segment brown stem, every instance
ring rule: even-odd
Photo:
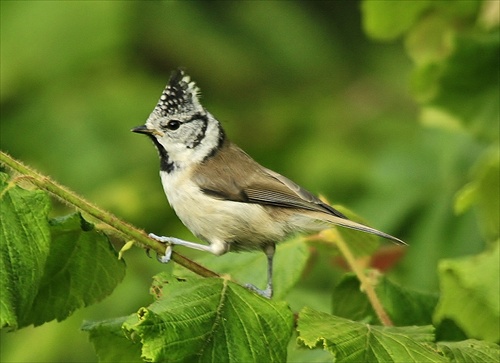
[[[375,291],[373,283],[368,279],[363,270],[357,262],[356,259],[349,248],[342,236],[336,230],[334,236],[326,234],[326,233],[334,230],[329,230],[322,234],[322,236],[336,244],[351,269],[356,275],[360,282],[362,288],[365,292],[380,322],[385,326],[392,326],[394,325],[384,308]]]

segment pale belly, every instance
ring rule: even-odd
[[[287,222],[276,222],[275,216],[271,216],[272,211],[257,204],[251,204],[217,199],[205,194],[193,183],[188,178],[181,175],[175,177],[162,175],[162,180],[165,192],[170,204],[179,218],[192,233],[201,239],[211,243],[228,244],[228,250],[249,250],[258,249],[271,242],[277,243],[285,238],[288,233]],[[169,177],[168,183],[163,179]]]

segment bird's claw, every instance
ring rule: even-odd
[[[158,236],[152,233],[149,233],[148,236],[153,239],[161,243],[166,244],[166,247],[165,254],[162,256],[158,254],[157,256],[157,260],[161,263],[167,263],[171,260],[172,252],[173,252],[172,245],[171,241],[169,237],[162,236]]]
[[[162,263],[167,263],[171,260],[172,250],[173,252],[172,246],[171,244],[167,244],[166,248],[165,253],[163,256],[157,255],[157,260]]]
[[[271,299],[272,291],[268,288],[264,290],[262,290],[251,284],[248,283],[243,286],[251,291],[256,293],[261,296],[268,299]]]

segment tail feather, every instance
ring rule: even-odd
[[[345,218],[341,218],[336,216],[331,215],[327,215],[323,213],[320,215],[318,214],[319,219],[326,221],[333,224],[352,229],[376,235],[384,238],[394,242],[401,245],[408,245],[400,239],[378,230],[364,225]]]

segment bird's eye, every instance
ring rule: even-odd
[[[170,130],[176,130],[180,127],[181,123],[180,121],[176,120],[171,120],[167,123],[166,127]]]

